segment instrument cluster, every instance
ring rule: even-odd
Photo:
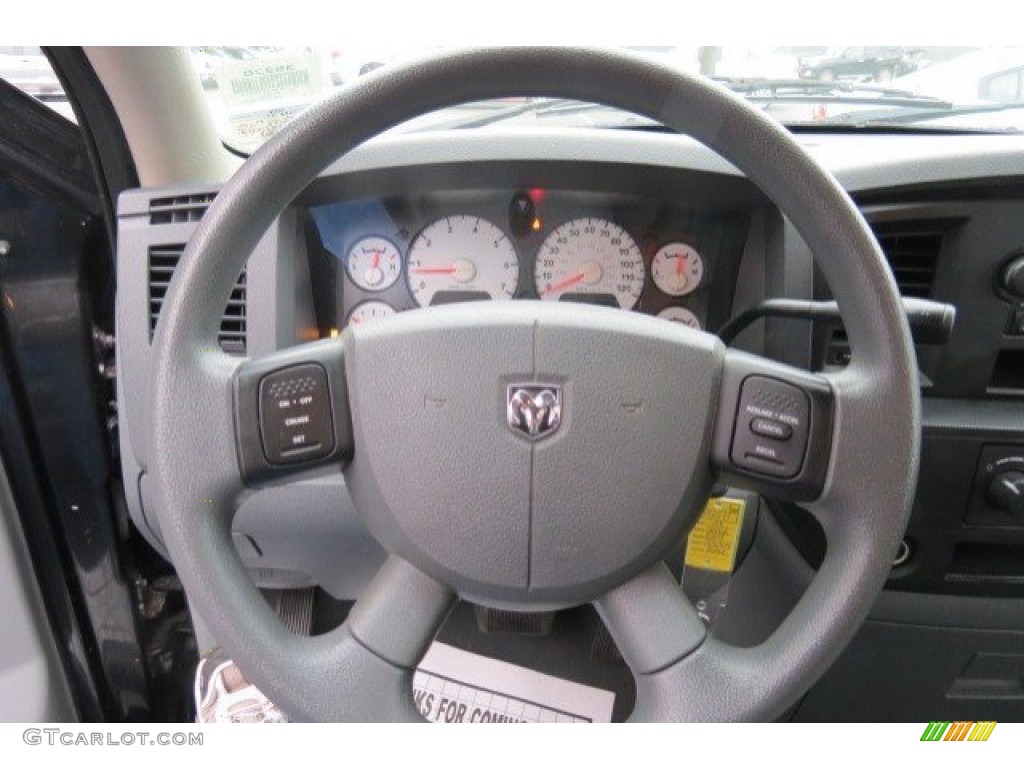
[[[699,329],[708,327],[709,292],[722,251],[738,241],[729,218],[691,203],[627,194],[534,188],[530,189],[445,191],[326,203],[309,208],[323,247],[335,265],[336,327],[383,321],[395,312],[453,302],[522,299],[592,303],[651,314]]]

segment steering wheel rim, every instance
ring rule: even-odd
[[[704,359],[732,394],[710,407],[708,434],[733,433],[742,381],[751,375],[781,379],[808,393],[821,386],[828,403],[827,431],[811,434],[811,445],[825,452],[821,484],[806,506],[823,526],[828,553],[809,589],[776,631],[762,645],[740,650],[710,638],[653,550],[636,556],[608,582],[591,581],[570,595],[592,598],[637,678],[637,720],[726,720],[775,718],[831,664],[861,623],[888,574],[893,553],[906,525],[917,474],[920,408],[913,348],[893,278],[865,221],[844,191],[781,127],[723,88],[629,54],[587,49],[507,48],[460,51],[379,72],[303,114],[255,153],[221,190],[188,244],[162,308],[153,346],[151,484],[165,542],[194,608],[251,680],[296,719],[419,720],[410,695],[411,674],[455,596],[437,577],[446,572],[408,563],[419,555],[399,542],[402,557],[391,556],[341,628],[315,639],[293,636],[280,624],[250,581],[230,542],[231,519],[246,489],[246,411],[240,375],[247,365],[223,354],[216,343],[219,313],[249,253],[276,216],[332,161],[384,130],[432,109],[506,95],[551,96],[592,101],[646,115],[709,146],[747,174],[793,222],[815,256],[841,308],[854,356],[841,374],[813,376],[706,345]],[[358,340],[347,331],[341,342],[320,342],[279,353],[268,367],[250,366],[254,377],[281,366],[313,360],[328,372],[334,412],[335,463],[348,462],[352,425],[338,403],[348,402],[353,375],[344,362]],[[710,460],[720,476],[787,493],[784,483],[722,465],[721,455],[709,443],[697,457]],[[624,319],[628,332],[693,349],[689,330],[671,339],[639,321]],[[571,309],[567,323],[604,329],[608,318]],[[696,513],[689,508],[660,527],[658,536],[677,535]],[[462,308],[437,314],[450,328],[471,324]],[[707,490],[711,474],[697,466],[693,488]],[[499,322],[520,322],[535,309],[523,307]],[[538,323],[557,322],[539,308]],[[474,587],[461,584],[458,592],[475,596]],[[475,308],[497,323],[495,310]]]

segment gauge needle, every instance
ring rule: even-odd
[[[371,269],[377,269],[379,266],[381,252],[382,251],[378,250],[373,251],[373,256],[371,264]]]
[[[450,267],[436,267],[412,268],[411,272],[415,274],[455,274],[457,270],[457,267],[454,266]]]
[[[689,281],[684,271],[685,265],[684,257],[681,255],[676,256],[675,275],[675,280],[678,290],[682,290],[685,289]]]
[[[563,290],[583,280],[586,274],[585,272],[580,272],[567,278],[566,278],[553,285],[550,285],[539,293],[542,296],[551,293]]]

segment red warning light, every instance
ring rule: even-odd
[[[531,201],[536,205],[542,202],[546,197],[546,190],[539,188],[533,188],[526,191]]]

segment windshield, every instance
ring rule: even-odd
[[[708,77],[737,92],[767,114],[795,130],[897,130],[961,132],[1024,132],[1024,47],[912,46],[852,46],[754,47],[690,46],[633,47],[633,52],[656,59],[680,71]],[[378,70],[438,51],[438,47],[383,47],[370,48],[345,46],[283,47],[264,46],[196,47],[190,49],[195,71],[227,145],[248,154],[309,105]],[[549,99],[510,98],[466,105],[435,112],[397,128],[402,131],[480,127],[524,123],[574,127],[659,128],[647,119],[600,106]]]

